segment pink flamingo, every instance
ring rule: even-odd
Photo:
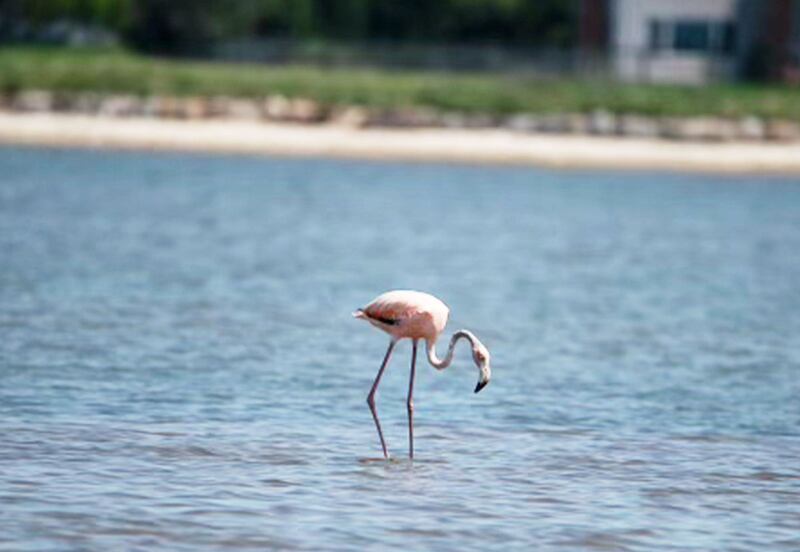
[[[413,344],[410,377],[407,401],[409,436],[409,455],[412,460],[414,455],[413,438],[413,390],[418,341],[423,338],[426,342],[428,360],[433,367],[440,370],[447,368],[452,362],[455,344],[459,339],[464,338],[470,342],[472,349],[472,357],[479,370],[479,379],[474,391],[476,394],[489,383],[491,377],[490,356],[488,351],[475,335],[466,330],[458,330],[452,336],[445,359],[439,359],[436,353],[435,346],[437,339],[445,327],[448,319],[449,309],[441,300],[429,294],[416,291],[397,290],[384,293],[376,298],[365,307],[354,312],[353,317],[364,319],[390,335],[389,346],[367,399],[378,433],[385,458],[389,457],[388,452],[375,406],[375,394],[394,347],[399,340],[406,338],[411,339]]]

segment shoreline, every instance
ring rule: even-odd
[[[0,144],[6,145],[251,154],[294,157],[319,157],[400,161],[531,166],[558,168],[645,170],[734,174],[762,173],[800,175],[800,143],[730,142],[682,142],[643,138],[520,133],[505,129],[462,129],[416,128],[405,129],[361,128],[339,124],[300,124],[221,119],[186,120],[78,115],[61,113],[28,113],[0,112]]]

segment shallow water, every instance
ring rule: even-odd
[[[412,550],[799,550],[800,535],[800,180],[785,178],[579,172],[190,155],[0,149],[0,550],[365,549],[379,544]],[[381,386],[378,407],[394,460],[384,462],[365,398],[388,342],[386,337],[349,314],[386,289],[419,288],[440,295],[452,308],[451,330],[466,326],[482,337],[493,353],[494,380],[481,394],[471,393],[478,376],[464,348],[445,373],[420,366],[415,394],[416,461],[406,461],[405,397],[410,347],[401,344]]]

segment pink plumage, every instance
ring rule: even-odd
[[[438,359],[435,348],[437,339],[446,326],[450,310],[442,301],[430,294],[408,290],[397,290],[384,293],[376,298],[367,305],[353,313],[354,317],[365,320],[390,335],[390,344],[367,399],[380,439],[384,457],[388,458],[388,450],[382,432],[375,405],[375,394],[396,342],[405,338],[412,339],[413,344],[411,370],[407,402],[409,425],[409,455],[413,459],[413,389],[418,340],[425,339],[428,359],[433,367],[442,370],[449,366],[452,361],[456,342],[462,338],[468,340],[472,348],[472,357],[479,370],[479,380],[475,390],[476,394],[489,383],[491,377],[490,356],[486,348],[475,335],[466,330],[460,330],[454,333],[450,341],[447,354],[444,359]]]
[[[357,317],[364,318],[375,326],[384,331],[396,339],[408,338],[413,339],[422,339],[435,342],[438,336],[445,328],[449,314],[449,309],[441,300],[427,293],[407,290],[398,290],[385,293],[379,296],[362,309],[353,314]]]

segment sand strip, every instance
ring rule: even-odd
[[[112,118],[67,114],[0,113],[0,143],[20,145],[244,153],[289,156],[359,158],[407,161],[507,164],[578,168],[641,169],[741,173],[767,172],[771,173],[800,174],[800,143],[690,143],[628,138],[521,134],[505,130],[423,129],[361,129],[329,125],[310,126],[227,120],[180,121],[145,118]]]

